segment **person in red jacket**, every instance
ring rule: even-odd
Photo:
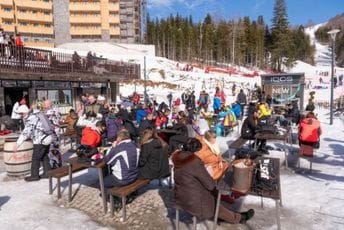
[[[21,60],[20,61],[20,65],[22,65],[23,67],[25,58],[24,55],[24,44],[21,38],[21,35],[19,34],[17,34],[15,39],[15,43],[16,49],[15,47],[17,59]]]
[[[101,143],[102,137],[101,139],[101,134],[105,131],[106,125],[104,121],[98,121],[95,127],[87,127],[83,129],[82,133],[81,142],[80,140],[81,145],[86,145],[92,148],[94,148],[98,147]]]
[[[322,129],[321,131],[320,123],[315,116],[313,112],[308,112],[305,118],[300,122],[299,129],[299,144],[310,145],[314,147],[315,148],[319,148],[320,135],[322,134]]]

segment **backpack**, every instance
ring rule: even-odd
[[[236,122],[236,117],[233,111],[230,111],[225,117],[222,122],[222,126],[227,127],[232,127]]]
[[[40,112],[35,114],[34,114],[38,119],[34,128],[35,130],[39,121],[42,123],[42,129],[39,131],[43,132],[44,136],[41,140],[41,144],[45,145],[49,145],[54,142],[55,142],[57,137],[52,123],[45,114],[44,114]]]
[[[42,132],[48,136],[49,135],[55,134],[55,133],[52,122],[50,121],[46,115],[40,112],[34,115],[38,116],[37,117],[39,122],[40,121],[41,121],[43,130],[41,130]],[[37,127],[37,124],[36,125]]]

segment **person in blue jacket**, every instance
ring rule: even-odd
[[[139,105],[136,111],[136,121],[139,126],[143,118],[147,116],[147,113],[145,104],[141,104],[143,103],[139,104]]]
[[[231,109],[234,113],[237,119],[238,118],[241,116],[241,107],[238,101],[236,101],[236,102],[232,104],[232,109]]]

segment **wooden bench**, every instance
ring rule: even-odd
[[[52,178],[56,178],[57,180],[57,187],[58,199],[62,198],[61,197],[61,186],[60,182],[61,178],[69,175],[69,166],[67,165],[62,167],[54,169],[48,171],[49,183],[49,194],[51,195],[53,192]],[[85,165],[79,164],[73,164],[72,167],[72,172],[77,172],[87,168]]]
[[[150,182],[150,179],[137,179],[136,181],[128,185],[119,187],[115,187],[108,189],[108,192],[110,196],[110,200],[111,210],[110,208],[111,213],[111,217],[115,216],[114,215],[114,200],[113,196],[117,196],[117,197],[121,198],[122,202],[122,221],[124,222],[126,219],[126,197],[132,193],[136,191],[142,187],[146,185]]]
[[[302,143],[299,149],[299,155],[298,164],[298,168],[300,168],[300,158],[306,159],[309,160],[310,164],[310,172],[312,172],[312,162],[314,154],[314,150],[313,146],[308,145],[304,145]]]
[[[242,147],[248,140],[246,139],[244,139],[240,137],[238,138],[230,144],[228,146],[229,148],[238,149]]]

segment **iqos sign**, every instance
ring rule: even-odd
[[[292,83],[293,81],[293,77],[291,76],[272,76],[270,79],[271,83]]]
[[[303,79],[303,74],[284,74],[278,75],[278,74],[276,75],[263,75],[261,76],[263,85],[283,85],[302,84],[304,80]]]

